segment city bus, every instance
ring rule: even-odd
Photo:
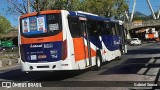
[[[102,17],[97,15],[85,12],[79,11],[54,10],[48,10],[46,11],[42,11],[25,14],[19,17],[19,34],[18,38],[19,44],[19,49],[21,65],[21,70],[25,72],[36,71],[44,71],[67,70],[81,70],[86,69],[92,67],[96,70],[99,70],[103,62],[110,61],[121,57],[122,54],[126,53],[127,50],[125,42],[126,32],[123,25],[123,22],[118,20],[113,20],[109,18]]]

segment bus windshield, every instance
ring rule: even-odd
[[[51,35],[59,34],[57,33],[61,32],[62,28],[61,19],[61,14],[48,14],[44,15],[32,16],[31,17],[23,18],[19,21],[21,21],[21,34],[24,36],[29,36],[46,35],[50,34],[48,35],[52,34]]]

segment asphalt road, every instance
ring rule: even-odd
[[[104,90],[125,90],[146,89],[155,89],[159,90],[160,87],[153,87],[153,85],[160,85],[160,77],[159,79],[160,73],[160,68],[159,70],[160,64],[160,43],[150,43],[146,44],[143,44],[139,46],[128,46],[128,53],[124,55],[123,55],[121,60],[116,60],[108,62],[105,63],[99,71],[93,71],[89,69],[85,70],[75,71],[64,71],[44,72],[32,72],[27,74],[23,72],[21,72],[20,67],[21,66],[16,66],[0,70],[0,81],[4,82],[5,81],[9,81],[19,83],[17,82],[23,83],[34,82],[38,83],[42,83],[43,88],[31,88],[34,89],[39,90],[44,89],[48,90],[52,88],[52,89],[56,89],[75,90],[75,89],[79,90],[83,89],[84,90],[95,90],[99,89]],[[8,88],[18,90],[17,88]],[[4,89],[5,88],[0,88],[0,89]]]

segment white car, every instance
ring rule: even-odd
[[[141,45],[141,40],[140,40],[137,38],[132,38],[130,42],[131,45]]]

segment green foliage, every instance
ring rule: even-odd
[[[10,23],[5,17],[1,16],[0,17],[0,33],[6,33],[10,31],[11,29],[11,24]]]
[[[116,6],[115,13],[115,17],[117,18],[121,18],[122,12],[126,11],[126,9],[127,11],[129,7],[128,6],[126,0],[116,0],[115,3],[115,8]]]
[[[112,17],[119,18],[124,15],[124,11],[128,9],[128,6],[125,0],[84,0],[83,3],[82,1],[80,5],[82,6],[79,8],[77,9],[79,9],[83,11],[84,11],[96,14],[107,17]]]
[[[140,12],[136,12],[135,11],[133,20],[145,20],[143,21],[153,19],[153,16],[151,15],[148,16]]]
[[[9,32],[11,29],[12,28],[10,23],[5,17],[1,16],[0,17],[0,38],[2,38],[4,34]]]
[[[107,17],[111,17],[120,18],[123,16],[124,16],[124,11],[128,10],[128,6],[126,0],[30,0],[31,9],[32,13],[33,11],[37,11],[37,7],[40,11],[44,10],[53,9],[59,9],[73,11],[83,11],[96,14],[99,15]],[[9,10],[17,13],[18,11],[21,14],[27,13],[27,0],[22,0],[22,2],[20,2],[17,0],[8,0],[11,5],[10,6]]]

